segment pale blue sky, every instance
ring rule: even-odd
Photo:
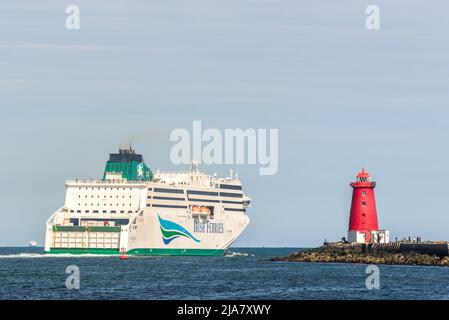
[[[71,178],[100,177],[109,152],[115,151],[120,143],[132,139],[150,167],[179,171],[169,160],[169,134],[172,129],[183,127],[191,130],[192,120],[202,120],[204,127],[229,128],[278,128],[280,137],[279,172],[274,176],[258,176],[258,166],[239,166],[239,174],[254,202],[249,214],[252,223],[235,244],[239,246],[310,246],[346,235],[351,195],[349,183],[363,164],[379,183],[376,189],[380,226],[391,230],[392,236],[421,235],[426,239],[449,239],[448,169],[449,99],[449,26],[447,1],[398,1],[188,0],[151,1],[47,0],[41,1],[3,0],[0,12],[0,131],[2,154],[0,158],[1,202],[0,246],[23,245],[32,238],[42,243],[45,221],[64,201],[64,181]],[[65,6],[76,3],[81,9],[81,31],[65,30]],[[381,16],[381,30],[372,32],[365,28],[365,9],[368,4],[379,4]],[[227,174],[230,166],[205,166],[203,171]]]

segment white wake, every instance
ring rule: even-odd
[[[228,251],[225,256],[226,257],[245,257],[249,256],[253,257],[255,255],[251,254],[242,252],[234,252]]]

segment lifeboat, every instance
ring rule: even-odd
[[[201,211],[201,209],[197,206],[192,206],[192,213],[195,214],[199,214]]]
[[[201,214],[205,214],[209,215],[210,213],[210,209],[206,207],[201,207]]]

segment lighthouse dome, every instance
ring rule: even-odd
[[[371,177],[369,173],[363,168],[362,169],[357,175],[356,178],[358,182],[367,182],[371,181]]]

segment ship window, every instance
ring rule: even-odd
[[[93,213],[98,213],[98,210],[94,210]]]
[[[105,210],[103,210],[103,213],[107,213],[107,211]]]
[[[175,205],[167,205],[157,204],[153,204],[153,207],[164,208],[172,208],[187,209],[187,206]]]
[[[216,192],[201,191],[195,190],[189,190],[187,191],[188,195],[192,194],[199,195],[218,196],[218,193]]]
[[[186,199],[182,198],[172,197],[168,197],[154,196],[153,199],[156,200],[168,200],[179,201],[183,201]],[[148,195],[148,199],[151,199],[150,195],[149,197]]]
[[[236,208],[223,208],[227,211],[231,211],[240,212],[246,212],[246,209]]]
[[[175,189],[159,188],[154,188],[154,192],[167,193],[184,193],[184,190],[180,189]]]
[[[219,203],[220,202],[219,200],[205,199],[193,198],[189,198],[190,201],[205,202]]]
[[[366,207],[366,201],[363,201],[362,204],[363,207]]]
[[[243,204],[243,201],[234,201],[226,200],[222,200],[222,203],[231,204]]]
[[[85,210],[85,213],[89,213],[89,210]]]
[[[122,211],[121,209],[120,213],[124,213],[123,209]]]
[[[220,188],[224,189],[237,190],[242,190],[242,187],[239,185],[230,185],[222,184],[221,183]]]
[[[242,198],[243,196],[243,194],[239,193],[226,193],[222,192],[221,191],[220,196],[227,197],[233,197]]]

